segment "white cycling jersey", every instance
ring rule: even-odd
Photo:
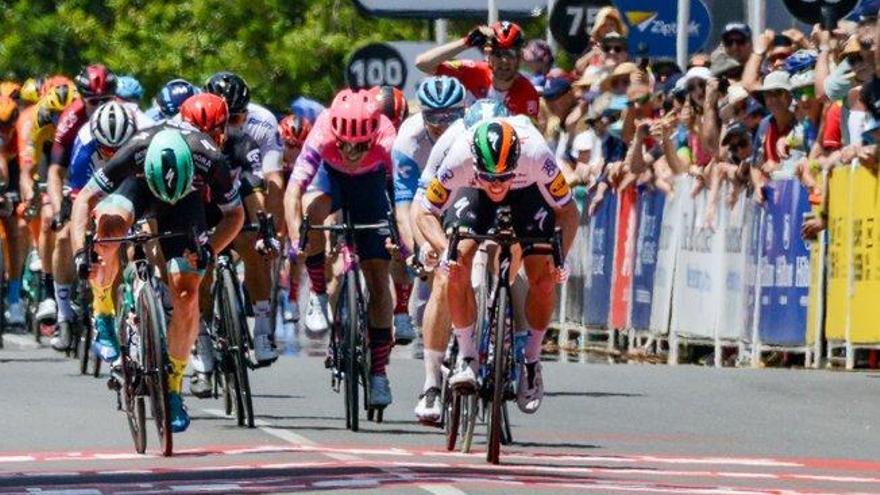
[[[420,176],[427,162],[434,144],[426,128],[422,114],[418,113],[407,118],[402,124],[398,132],[392,148],[392,160],[394,167],[395,201],[399,203],[407,203],[412,201],[419,186]]]
[[[283,146],[278,130],[278,121],[271,111],[260,105],[251,102],[247,106],[247,113],[245,122],[238,128],[229,127],[230,134],[242,133],[248,135],[256,141],[259,146],[262,157],[261,170],[254,170],[255,174],[262,178],[267,173],[282,171]]]
[[[549,206],[557,208],[566,205],[572,198],[570,189],[554,157],[543,136],[527,117],[519,116],[502,119],[512,125],[518,136],[521,149],[511,190],[518,190],[536,186]],[[471,133],[462,125],[457,134],[451,135],[449,128],[441,140],[449,134],[452,144],[441,161],[435,176],[430,179],[419,201],[424,208],[436,214],[442,213],[452,202],[458,190],[465,187],[479,188],[481,184],[477,181],[471,149]],[[425,173],[429,172],[426,166]]]

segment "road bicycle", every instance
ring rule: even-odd
[[[125,237],[96,239],[93,233],[86,233],[86,253],[93,262],[97,261],[93,246],[103,243],[117,243],[129,245],[133,248],[133,253],[125,266],[121,283],[117,291],[117,314],[116,321],[120,347],[120,360],[112,367],[108,387],[117,393],[117,408],[125,413],[136,451],[143,454],[146,449],[146,403],[149,399],[149,410],[157,431],[162,456],[171,456],[173,449],[169,396],[167,380],[170,369],[166,341],[166,316],[158,293],[160,281],[157,276],[157,271],[148,258],[144,246],[151,241],[175,237],[190,236],[194,234],[169,232],[157,234],[135,232]],[[80,273],[80,279],[87,279],[88,273]]]
[[[249,332],[245,314],[244,294],[237,272],[232,250],[228,248],[217,256],[214,265],[212,291],[213,301],[213,319],[208,328],[217,364],[214,369],[214,397],[218,398],[222,388],[226,414],[231,416],[234,411],[238,426],[254,427],[253,397],[248,372],[260,366],[249,358],[253,343]],[[243,232],[257,232],[266,243],[276,237],[272,216],[260,211],[257,215],[259,223],[242,228]]]
[[[497,282],[493,284],[486,306],[486,317],[482,323],[479,341],[479,365],[477,395],[481,398],[483,413],[487,419],[487,461],[493,464],[500,463],[500,448],[503,443],[512,443],[512,433],[505,403],[515,398],[516,359],[514,353],[513,317],[511,305],[511,278],[512,246],[519,244],[533,244],[537,253],[548,253],[552,255],[554,263],[557,268],[562,266],[561,229],[557,228],[553,236],[548,238],[517,236],[513,228],[510,206],[503,206],[498,209],[496,226],[483,236],[463,231],[456,227],[452,230],[447,260],[455,263],[458,258],[458,245],[461,240],[470,239],[480,242],[494,242],[499,250]],[[452,416],[456,412],[453,407]]]
[[[343,269],[340,296],[335,306],[326,365],[331,371],[331,386],[337,393],[344,388],[346,427],[355,432],[359,430],[359,388],[363,386],[363,406],[369,421],[383,422],[384,407],[370,407],[370,374],[371,364],[367,309],[367,301],[357,253],[356,233],[370,231],[389,233],[393,243],[397,244],[395,225],[390,219],[370,224],[356,224],[352,221],[350,208],[345,204],[341,210],[342,223],[329,226],[310,224],[306,217],[301,224],[299,252],[305,252],[308,232],[315,230],[329,232],[336,235],[338,241],[335,245],[343,261]]]

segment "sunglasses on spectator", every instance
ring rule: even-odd
[[[603,51],[611,53],[622,53],[627,51],[627,48],[625,46],[617,44],[613,44],[615,45],[605,45],[602,47]]]
[[[741,37],[730,37],[723,40],[723,44],[727,47],[731,47],[736,45],[743,46],[749,43],[748,39]]]
[[[769,90],[764,92],[765,99],[766,97],[777,98],[781,98],[785,96],[788,92],[786,90],[782,89],[772,89],[774,90]]]
[[[456,109],[434,110],[427,110],[423,112],[423,117],[426,124],[434,126],[446,125],[450,124],[464,115],[464,109],[458,108]]]
[[[349,157],[354,156],[361,155],[367,152],[371,148],[372,144],[371,142],[351,143],[349,142],[337,141],[337,146],[341,153]]]
[[[494,184],[499,183],[497,184],[505,183],[515,178],[515,173],[513,172],[499,175],[495,175],[482,172],[478,172],[476,175],[479,180],[487,183]]]

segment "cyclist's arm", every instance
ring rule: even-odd
[[[273,216],[277,231],[282,232],[285,225],[284,218],[284,197],[285,197],[283,173],[281,170],[265,173],[264,177],[265,191],[266,196],[265,201],[267,211]]]
[[[4,186],[9,186],[9,176],[8,161],[7,157],[5,153],[0,152],[0,183]]]
[[[579,223],[579,213],[575,201],[570,201],[563,206],[555,209],[556,223],[562,230],[562,259],[565,260],[573,244]]]
[[[34,184],[33,173],[36,150],[34,142],[30,135],[32,127],[26,125],[24,131],[19,130],[18,139],[18,159],[20,171],[18,185],[23,202],[28,203],[33,196]]]
[[[84,248],[86,230],[88,230],[88,223],[91,213],[98,201],[106,196],[107,192],[99,185],[95,178],[92,178],[79,193],[73,203],[71,213],[70,228],[72,249],[74,253],[78,252]]]
[[[214,253],[218,253],[227,247],[235,238],[241,230],[244,223],[245,214],[244,207],[239,201],[238,203],[227,207],[221,207],[223,214],[222,218],[216,227],[214,232],[208,241]]]
[[[415,63],[416,67],[421,71],[428,74],[434,74],[442,63],[455,57],[469,48],[466,42],[466,38],[462,38],[431,49],[417,56]]]
[[[442,253],[447,249],[448,241],[438,216],[420,202],[414,209],[413,215],[415,220],[416,227],[432,247],[438,253]]]
[[[284,215],[288,236],[292,244],[296,246],[299,240],[299,231],[302,219],[302,206],[301,202],[303,190],[296,182],[290,181],[284,194]]]
[[[227,247],[235,238],[240,231],[244,222],[245,214],[237,182],[233,179],[228,165],[222,155],[213,155],[216,160],[211,165],[211,172],[207,182],[217,202],[219,208],[223,214],[222,218],[209,240],[213,252],[218,253]],[[202,156],[212,157],[211,153],[206,153]]]
[[[64,181],[66,177],[66,169],[60,165],[56,164],[51,164],[48,170],[47,177],[47,191],[53,211],[56,213],[60,211],[62,202],[63,192],[62,192]]]

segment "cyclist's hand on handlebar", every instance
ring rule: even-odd
[[[571,268],[569,263],[566,260],[561,267],[553,267],[555,273],[555,277],[556,283],[561,284],[565,284],[568,280],[571,274]]]
[[[291,239],[290,247],[287,253],[288,259],[291,264],[295,264],[300,260],[302,253],[300,249],[299,239]]]
[[[433,269],[437,267],[440,261],[440,254],[426,241],[420,249],[418,261],[427,269]]]
[[[273,257],[281,252],[281,242],[276,238],[272,237],[266,239],[260,238],[255,241],[254,246],[255,251],[262,256]]]

